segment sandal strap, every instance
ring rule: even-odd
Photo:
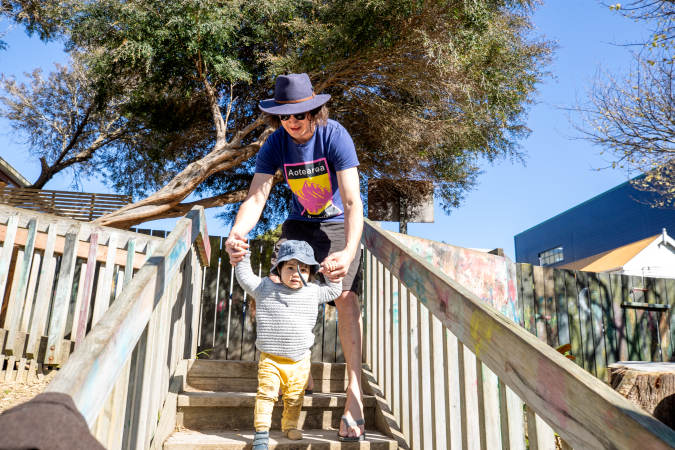
[[[341,419],[345,424],[345,425],[349,427],[353,427],[361,425],[365,425],[365,420],[363,419],[358,419],[355,421],[349,420],[344,414]]]

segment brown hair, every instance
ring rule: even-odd
[[[310,121],[317,126],[325,126],[329,117],[329,110],[325,104],[320,107],[314,109],[308,112],[310,117]],[[266,124],[271,128],[276,129],[281,126],[281,121],[278,115],[264,113],[263,117]]]

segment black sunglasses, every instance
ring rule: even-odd
[[[305,120],[306,116],[307,113],[302,113],[298,114],[293,114],[293,115],[296,119],[300,121]],[[280,115],[278,116],[281,121],[286,121],[290,120],[291,115]]]

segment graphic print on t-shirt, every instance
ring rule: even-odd
[[[338,215],[343,212],[334,206],[332,201],[333,195],[329,170],[326,158],[322,158],[315,161],[284,165],[287,182],[291,190],[296,196],[304,209],[301,215],[311,218],[330,218]]]

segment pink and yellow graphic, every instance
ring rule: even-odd
[[[332,201],[333,195],[329,169],[325,157],[315,161],[284,165],[286,178],[290,188],[304,208],[302,215],[308,217],[323,218],[334,217],[342,212],[334,206]]]

